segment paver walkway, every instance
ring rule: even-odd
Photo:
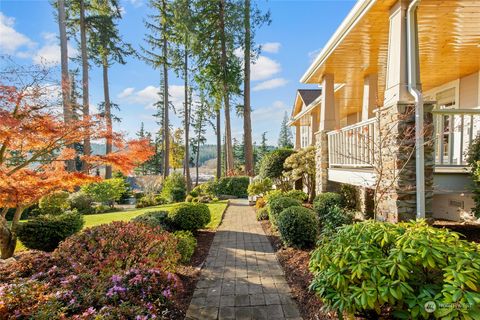
[[[285,279],[283,271],[277,260],[273,249],[260,224],[256,221],[254,210],[248,206],[248,200],[232,200],[221,224],[215,236],[187,313],[187,319],[301,319],[299,312],[295,303],[291,298],[290,289]]]

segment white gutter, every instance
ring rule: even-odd
[[[301,83],[306,83],[315,71],[322,66],[331,54],[348,34],[353,28],[370,9],[376,2],[378,0],[359,0],[355,5],[327,43],[311,65],[310,66],[300,80]]]
[[[408,89],[411,95],[414,97],[416,106],[415,111],[415,137],[416,159],[416,189],[417,219],[425,218],[425,185],[424,162],[424,143],[423,102],[423,94],[417,87],[417,75],[420,70],[417,70],[418,64],[417,58],[418,42],[418,31],[415,16],[420,0],[413,0],[408,6],[406,19],[407,29],[407,59]]]

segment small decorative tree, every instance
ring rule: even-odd
[[[315,196],[315,177],[316,173],[315,156],[315,149],[312,145],[311,147],[304,148],[291,155],[285,160],[284,167],[283,176],[287,178],[291,183],[301,179],[303,184],[306,188],[309,196],[309,202],[312,202]]]
[[[125,184],[122,178],[114,178],[92,183],[82,186],[82,191],[84,192],[96,201],[107,204],[113,208],[115,201],[119,201],[121,197],[127,190]]]
[[[296,152],[291,149],[277,149],[266,154],[261,161],[259,173],[262,178],[270,178],[279,189],[285,190],[289,189],[289,185],[288,181],[283,174],[285,170],[284,165],[285,160],[291,155]]]
[[[16,245],[16,235],[15,231],[23,211],[43,197],[59,190],[72,191],[77,187],[86,183],[99,180],[99,177],[90,176],[87,172],[71,172],[66,170],[66,163],[76,157],[76,151],[68,147],[82,142],[85,138],[98,139],[105,139],[107,134],[99,119],[71,120],[65,123],[62,114],[58,112],[58,104],[51,96],[49,80],[49,70],[41,67],[23,67],[7,64],[2,73],[0,84],[0,206],[2,210],[0,218],[0,244],[1,258],[8,258],[13,255]],[[80,158],[91,168],[95,165],[110,165],[127,174],[139,163],[145,161],[154,153],[146,140],[123,141],[121,134],[110,136],[117,150],[106,155],[84,156]],[[7,223],[5,217],[9,208],[16,209],[11,224]]]

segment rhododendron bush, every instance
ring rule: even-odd
[[[177,293],[183,289],[180,280],[174,273],[180,256],[176,250],[177,240],[172,234],[137,223],[116,222],[91,228],[79,234],[71,237],[60,246],[53,254],[33,253],[14,263],[22,271],[9,273],[0,269],[0,282],[5,282],[0,287],[0,319],[16,318],[69,319],[148,319],[159,318],[171,319],[176,311],[175,306]]]
[[[99,165],[109,165],[125,173],[131,172],[135,166],[151,157],[153,151],[147,140],[125,141],[121,134],[108,134],[101,118],[94,116],[79,120],[71,119],[65,123],[59,102],[51,97],[51,90],[45,81],[48,76],[48,70],[37,69],[29,70],[8,70],[1,74],[9,74],[0,80],[0,208],[3,208],[0,219],[0,247],[2,259],[11,257],[15,249],[16,241],[15,229],[24,209],[35,203],[43,196],[59,190],[72,191],[78,186],[99,179],[90,175],[88,168],[92,169]],[[108,138],[112,140],[116,151],[107,155],[83,156],[76,153],[72,146],[81,143],[86,137],[95,140]],[[78,156],[85,163],[87,169],[82,172],[68,171],[65,165]],[[14,219],[9,227],[5,219],[8,208],[15,208]]]

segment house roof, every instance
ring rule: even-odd
[[[310,105],[313,101],[321,95],[321,89],[298,89],[297,91],[303,101],[306,106]]]
[[[380,106],[383,102],[387,70],[388,48],[388,37],[390,10],[398,0],[359,0],[318,56],[302,77],[301,83],[319,84],[324,74],[334,74],[335,83],[345,85],[335,93],[335,104],[340,110],[341,116],[356,113],[361,109],[365,75],[374,74],[378,76],[378,88],[377,101]],[[419,46],[420,56],[420,74],[423,91],[425,91],[478,71],[480,66],[480,2],[476,0],[421,0],[418,10]]]

